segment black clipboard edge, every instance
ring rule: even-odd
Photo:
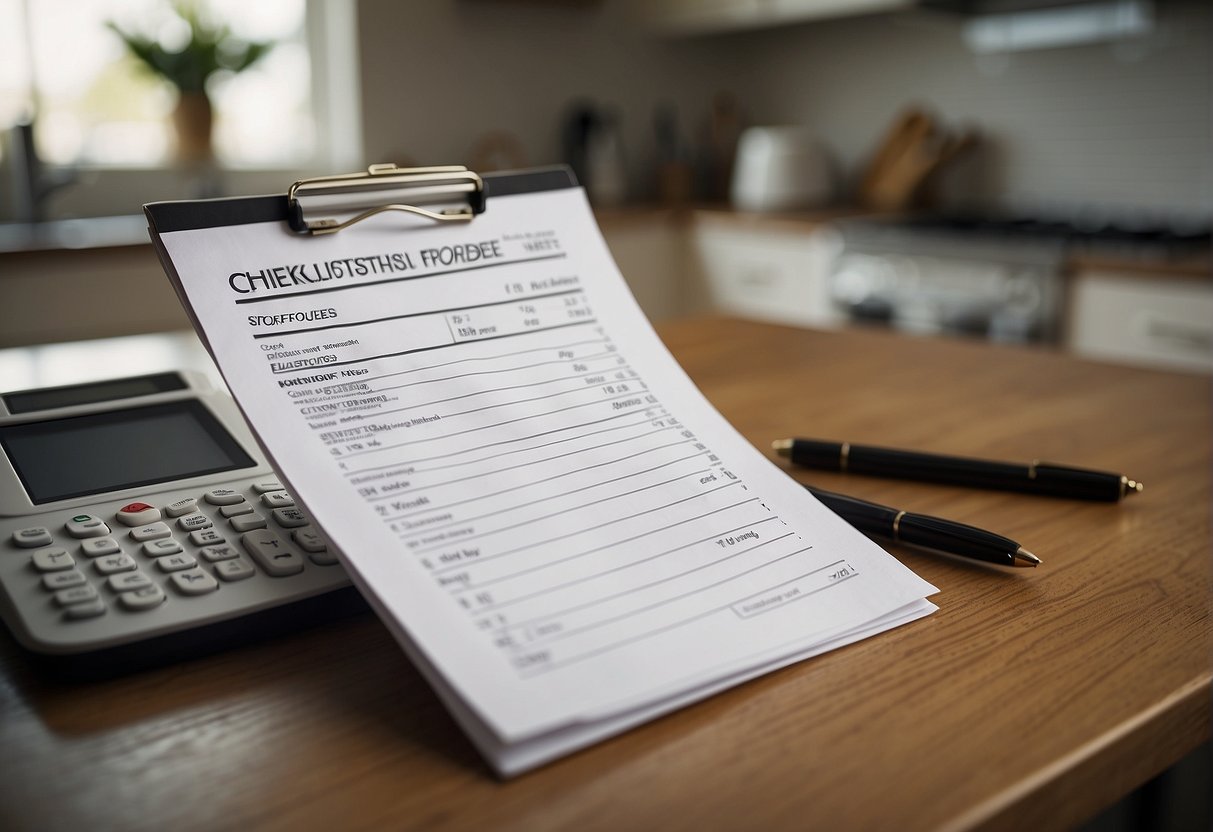
[[[237,197],[201,200],[154,202],[144,206],[145,214],[153,231],[160,234],[189,230],[276,221],[287,222],[289,214],[287,198],[283,195]],[[577,181],[571,169],[566,164],[547,167],[484,174],[485,193],[489,208],[492,196],[504,196],[577,187]]]

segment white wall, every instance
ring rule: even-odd
[[[665,101],[676,105],[688,139],[706,113],[713,92],[747,87],[743,54],[717,43],[660,40],[633,24],[620,2],[502,2],[498,0],[362,0],[359,6],[365,150],[369,161],[410,161],[422,164],[466,162],[475,140],[489,130],[507,130],[518,137],[532,165],[561,161],[561,126],[569,104],[584,96],[619,113],[634,192],[651,190],[654,108]]]
[[[731,38],[735,49],[744,49],[759,81],[750,92],[752,109],[773,121],[812,125],[848,168],[854,171],[871,152],[896,112],[911,104],[924,104],[949,124],[974,124],[984,133],[984,146],[958,171],[947,193],[954,199],[1064,213],[1080,209],[1122,216],[1146,213],[1213,215],[1213,109],[1213,4],[1203,0],[1157,0],[1157,25],[1152,35],[1131,42],[1017,52],[1005,56],[978,58],[962,44],[959,17],[919,11],[821,22]]]
[[[570,101],[583,94],[621,113],[634,188],[642,196],[651,180],[653,107],[664,100],[677,103],[687,134],[704,114],[713,91],[734,90],[754,122],[811,124],[853,174],[899,110],[911,103],[925,104],[949,123],[974,123],[986,136],[982,148],[945,183],[951,199],[1026,210],[1126,214],[1213,214],[1213,152],[1210,142],[1213,4],[1196,0],[1158,0],[1158,27],[1147,39],[1118,47],[1107,44],[1016,53],[1005,59],[978,59],[962,45],[958,18],[923,11],[813,22],[773,30],[677,39],[659,39],[632,23],[615,0],[577,2],[480,0],[362,0],[359,9],[367,161],[449,162],[465,160],[476,137],[489,129],[505,129],[517,134],[533,164],[560,160],[560,121]]]

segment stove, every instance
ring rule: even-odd
[[[841,244],[834,259],[829,281],[831,300],[843,315],[855,321],[882,322],[908,332],[972,334],[1004,342],[1054,342],[1058,339],[1062,315],[1064,266],[1073,258],[1087,257],[1156,262],[1183,256],[1210,246],[1209,226],[1165,224],[1131,226],[1097,222],[966,214],[893,219],[853,219],[837,223]]]

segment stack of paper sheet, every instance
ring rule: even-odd
[[[581,189],[561,189],[490,198],[487,212],[455,228],[382,215],[325,238],[295,236],[275,214],[176,205],[170,231],[161,205],[147,209],[164,263],[246,417],[281,475],[338,551],[352,578],[497,771],[511,775],[742,681],[926,615],[934,589],[831,513],[747,443],[708,403],[661,344],[633,299],[608,253]]]

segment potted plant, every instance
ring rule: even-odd
[[[234,36],[228,26],[210,21],[197,3],[190,0],[172,0],[170,10],[188,26],[188,38],[182,46],[167,45],[158,38],[122,28],[111,20],[106,25],[119,36],[130,53],[145,67],[174,86],[180,95],[172,116],[177,137],[179,159],[188,162],[209,162],[213,157],[211,136],[213,119],[213,111],[206,87],[208,79],[218,71],[241,72],[260,60],[274,45],[270,42],[250,42]]]

